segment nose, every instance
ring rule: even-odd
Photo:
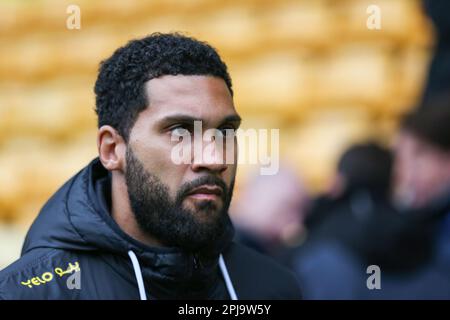
[[[193,159],[191,166],[192,171],[197,172],[204,171],[208,171],[212,172],[216,174],[220,174],[224,172],[228,167],[224,158],[223,148],[218,148],[216,143],[214,141],[207,144],[203,144],[202,148],[195,148],[194,152]]]

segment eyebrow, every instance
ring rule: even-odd
[[[158,125],[163,126],[170,124],[179,122],[180,123],[191,123],[195,121],[199,121],[204,122],[204,120],[200,118],[185,114],[175,114],[164,117],[158,121],[157,120]],[[237,114],[233,114],[227,116],[222,119],[219,125],[219,126],[223,125],[227,123],[237,123],[238,125],[242,122],[241,117]]]

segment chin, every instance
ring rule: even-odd
[[[209,201],[205,201],[198,202],[194,203],[190,203],[182,207],[194,217],[198,220],[202,222],[209,222],[218,218],[222,211],[222,206],[218,206],[216,202]]]

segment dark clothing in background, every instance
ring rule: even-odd
[[[385,201],[369,201],[366,195],[351,194],[344,197],[337,201],[322,201],[320,208],[328,212],[314,222],[313,229],[306,243],[300,249],[294,263],[294,268],[302,285],[305,299],[450,299],[450,197],[444,197],[432,206],[419,212],[398,213]],[[366,284],[369,275],[366,271],[369,265],[378,265],[381,271],[381,289],[369,290]]]
[[[297,251],[294,246],[289,246],[283,243],[273,243],[265,242],[260,238],[245,230],[237,228],[235,235],[235,241],[260,253],[269,257],[277,262],[277,263],[290,269],[292,268],[292,263]]]
[[[423,98],[422,106],[427,102],[440,96],[446,96],[447,98],[450,91],[450,19],[449,15],[450,9],[450,2],[447,0],[425,0],[424,4],[426,12],[433,21],[437,34],[436,45],[430,67]]]
[[[308,239],[305,245],[326,239],[338,242],[360,258],[366,265],[375,264],[380,265],[386,270],[400,271],[410,269],[412,265],[419,264],[429,257],[429,242],[428,231],[418,224],[413,224],[396,210],[385,197],[363,190],[348,193],[336,200],[324,198],[320,199],[311,213],[310,217],[307,221],[308,233]]]

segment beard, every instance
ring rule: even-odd
[[[228,212],[234,185],[234,178],[228,189],[224,181],[210,174],[184,184],[179,188],[174,199],[170,197],[169,188],[155,175],[147,171],[129,146],[126,152],[126,165],[125,176],[130,204],[138,225],[142,231],[160,241],[164,246],[181,248],[186,251],[206,254],[213,252],[225,234],[230,223]],[[192,209],[184,206],[183,202],[193,189],[206,184],[222,188],[220,208],[217,202],[207,200],[193,203]]]

